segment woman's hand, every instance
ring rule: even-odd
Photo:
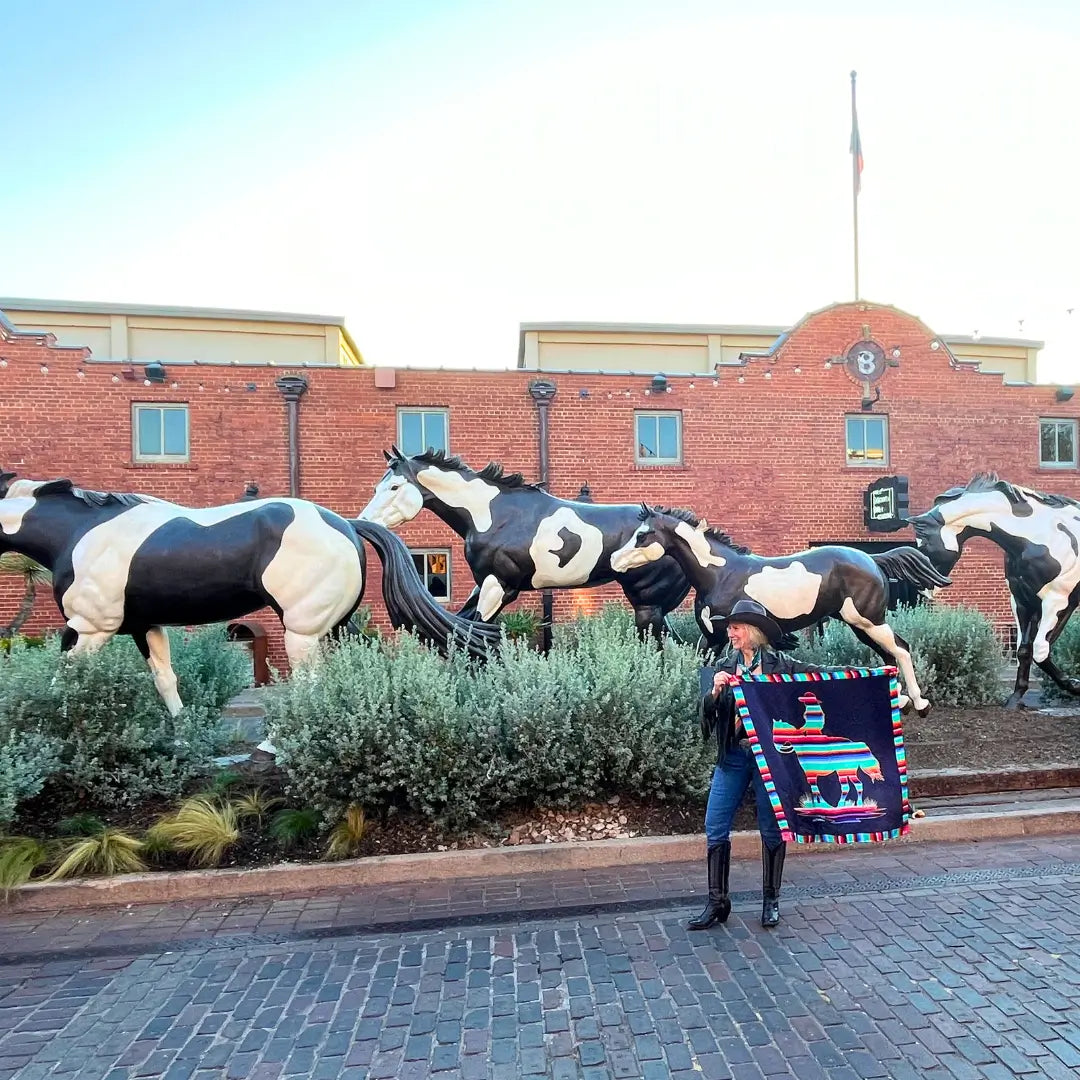
[[[718,695],[727,687],[737,681],[736,677],[731,673],[724,671],[717,671],[714,676],[712,691],[713,695]]]

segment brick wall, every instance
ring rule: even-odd
[[[879,474],[909,475],[912,513],[926,509],[935,495],[984,468],[1034,488],[1080,495],[1077,472],[1039,469],[1038,417],[1080,417],[1080,401],[1055,402],[1053,387],[1006,387],[1000,378],[952,362],[946,348],[931,349],[934,333],[917,319],[889,307],[847,303],[806,317],[772,358],[759,358],[711,377],[669,379],[669,393],[651,394],[648,374],[554,374],[558,392],[550,408],[550,491],[572,499],[586,481],[596,502],[650,502],[689,507],[761,554],[783,554],[823,541],[911,540],[910,532],[871,536],[862,523],[862,491]],[[95,364],[85,350],[58,349],[46,338],[0,331],[0,449],[0,465],[34,479],[66,475],[86,487],[148,493],[196,506],[233,501],[253,479],[264,496],[288,492],[286,405],[274,384],[282,369],[171,366],[164,386],[127,380],[115,364]],[[395,441],[398,406],[449,408],[451,449],[476,468],[493,459],[536,480],[538,473],[538,420],[528,387],[536,372],[399,370],[394,388],[377,388],[371,370],[306,369],[309,389],[299,405],[303,496],[351,516],[367,502],[384,469],[382,450]],[[840,363],[825,365],[866,335],[901,354],[898,367],[886,369],[873,412],[889,416],[890,460],[887,467],[853,468],[845,465],[845,414],[859,414],[863,388]],[[190,406],[191,464],[133,465],[130,416],[132,402],[182,402]],[[977,605],[1003,627],[1012,622],[998,549],[983,540],[968,546],[944,600]],[[682,417],[684,463],[662,467],[634,464],[634,413],[642,409],[678,410]],[[410,547],[451,547],[453,605],[463,604],[473,585],[459,540],[437,518],[426,513],[400,530]],[[622,596],[617,585],[598,590],[556,592],[556,619]],[[14,611],[21,593],[16,582],[0,583],[0,619]],[[371,572],[366,597],[382,620],[377,556],[369,553]],[[54,603],[39,600],[30,630],[59,623]],[[276,622],[266,613],[273,662],[284,662]]]

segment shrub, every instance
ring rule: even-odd
[[[524,639],[531,644],[536,644],[541,630],[544,624],[541,616],[535,611],[524,609],[516,611],[508,612],[499,615],[495,621],[504,631],[507,637],[513,640],[518,639]]]
[[[12,821],[21,802],[40,793],[49,778],[58,769],[60,761],[61,741],[38,730],[18,731],[0,712],[0,825]],[[3,662],[0,660],[0,679],[3,675]]]
[[[988,619],[975,609],[941,604],[902,608],[889,614],[889,624],[910,646],[917,680],[924,695],[931,703],[942,706],[975,706],[1001,704],[1002,696],[999,675],[1002,657],[1000,644]],[[830,620],[820,640],[805,638],[796,655],[809,662],[832,666],[880,667],[884,663],[874,651],[857,640],[850,628],[838,620]]]
[[[1051,649],[1051,658],[1067,678],[1080,679],[1080,616],[1074,614],[1064,628]],[[1077,698],[1060,689],[1049,676],[1041,674],[1041,688],[1043,696],[1046,700],[1075,702]],[[1032,667],[1033,671],[1038,671],[1033,661]]]
[[[268,730],[295,797],[335,820],[352,802],[383,813],[394,805],[417,811],[443,827],[463,828],[515,800],[560,804],[613,791],[630,791],[647,797],[676,798],[702,791],[709,761],[696,727],[697,659],[692,650],[668,641],[663,650],[639,641],[627,611],[613,609],[558,631],[550,656],[540,656],[521,640],[506,640],[499,655],[481,666],[455,651],[446,660],[405,633],[374,642],[350,641],[329,652],[322,666],[298,673],[267,702]]]
[[[0,819],[12,816],[15,804],[41,790],[46,779],[102,808],[137,803],[148,796],[174,797],[204,766],[218,745],[220,707],[242,682],[243,657],[224,647],[224,629],[210,628],[188,635],[177,635],[172,656],[186,706],[176,718],[169,718],[145,663],[129,637],[117,638],[97,653],[61,656],[55,634],[41,648],[29,649],[16,640],[9,654],[0,655]]]

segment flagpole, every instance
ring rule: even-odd
[[[860,183],[859,168],[859,160],[861,152],[861,146],[856,142],[858,135],[856,104],[856,71],[852,70],[850,74],[851,84],[852,132],[852,183],[853,217],[854,275],[854,297],[857,301],[860,297],[859,278],[859,243],[858,220],[858,196]]]

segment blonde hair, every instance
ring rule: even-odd
[[[765,633],[760,628],[753,624],[741,622],[738,618],[730,620],[729,624],[736,624],[744,626],[748,633],[748,638],[750,643],[754,649],[766,649],[770,647],[769,641]]]

